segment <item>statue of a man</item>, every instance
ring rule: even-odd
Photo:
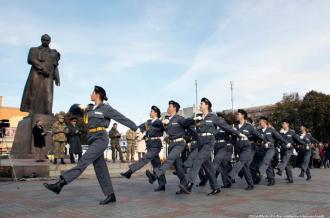
[[[42,45],[38,47],[32,47],[29,52],[28,57],[28,63],[32,66],[25,86],[21,104],[20,110],[34,114],[52,114],[53,94],[53,85],[54,81],[57,86],[61,85],[60,84],[60,80],[58,68],[58,64],[60,59],[60,53],[55,50],[50,48],[49,45],[51,41],[51,37],[45,33],[41,38]]]

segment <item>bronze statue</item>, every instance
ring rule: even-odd
[[[45,33],[41,38],[42,45],[38,47],[32,47],[29,52],[28,57],[28,63],[32,65],[24,90],[20,110],[34,114],[52,114],[53,94],[53,80],[58,87],[60,84],[60,80],[58,68],[58,64],[60,59],[60,53],[55,50],[50,48],[49,45],[51,41],[51,37]]]

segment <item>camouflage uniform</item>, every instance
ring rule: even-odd
[[[57,121],[53,124],[52,128],[54,147],[54,158],[64,158],[65,156],[65,146],[67,143],[67,139],[66,134],[70,132],[69,131],[67,125],[63,122],[64,123],[60,123],[59,121]]]
[[[115,163],[116,159],[116,149],[119,153],[119,156],[121,161],[123,161],[123,154],[120,145],[119,141],[121,136],[118,130],[114,128],[112,128],[109,133],[109,136],[111,140],[112,157],[112,159]]]
[[[127,161],[134,161],[135,150],[136,140],[136,132],[132,131],[134,130],[129,129],[126,133],[127,147]]]

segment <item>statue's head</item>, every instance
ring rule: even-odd
[[[51,41],[51,37],[47,34],[45,34],[41,36],[41,38],[42,46],[47,47],[48,47]]]

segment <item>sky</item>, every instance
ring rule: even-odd
[[[0,0],[0,95],[4,96],[4,105],[19,107],[24,86],[31,66],[27,64],[27,55],[30,47],[40,46],[40,36],[46,32],[52,37],[51,48],[57,49],[61,54],[60,67],[61,86],[54,89],[54,112],[65,111],[74,103],[89,103],[94,84],[105,88],[111,105],[136,122],[139,123],[147,119],[150,107],[155,104],[164,112],[170,99],[176,100],[184,107],[192,106],[195,102],[195,80],[198,80],[198,98],[207,97],[211,100],[215,111],[231,108],[230,89],[230,81],[234,82],[234,109],[274,103],[281,100],[283,93],[299,92],[301,96],[311,89],[330,94],[330,12],[330,0],[302,0],[298,1],[278,0],[252,0],[232,1],[210,0],[196,1],[192,0],[170,1],[131,0],[103,1],[74,0],[42,1],[32,0],[26,1]]]

